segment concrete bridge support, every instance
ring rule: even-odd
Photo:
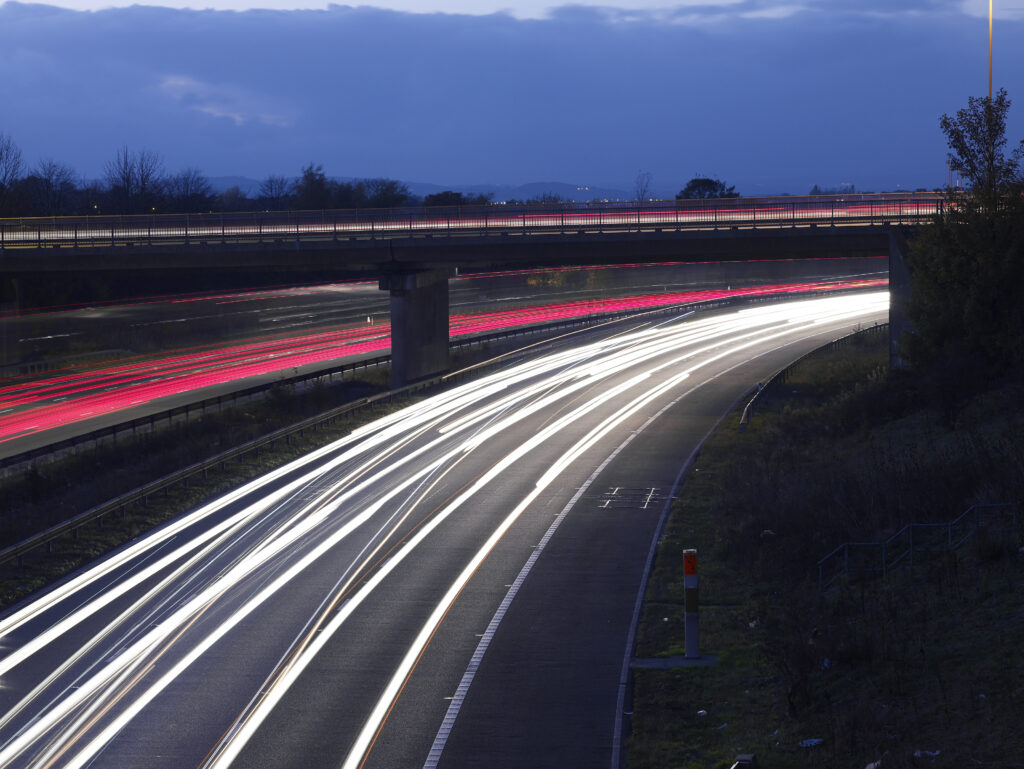
[[[449,299],[447,270],[427,270],[423,271],[389,272],[379,279],[380,289],[390,291],[392,386],[399,387],[447,370],[449,366]]]
[[[890,352],[890,367],[894,369],[903,368],[905,364],[901,354],[900,342],[904,334],[912,328],[907,312],[911,289],[911,278],[907,260],[909,248],[909,240],[913,232],[908,228],[900,228],[892,227],[889,232],[889,280],[890,302],[889,318]]]
[[[0,276],[0,311],[7,315],[16,315],[20,312],[22,303],[21,298],[23,291],[22,282],[17,276]],[[3,373],[4,367],[18,362],[18,348],[14,323],[7,323],[0,321],[0,373]]]

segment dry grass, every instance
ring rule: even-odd
[[[1024,487],[1024,423],[1018,386],[1009,383],[972,398],[951,423],[922,404],[912,379],[886,380],[882,349],[861,348],[814,360],[800,370],[741,435],[736,414],[708,442],[684,484],[652,576],[639,639],[638,656],[668,656],[683,652],[681,552],[691,546],[701,551],[701,648],[721,656],[714,669],[636,670],[629,767],[729,767],[739,752],[755,752],[762,767],[862,767],[881,759],[883,767],[1015,766],[1024,764],[1024,665],[1018,652],[1024,636],[1024,557],[1016,551],[1022,542],[980,538],[954,555],[940,555],[886,581],[862,582],[824,596],[818,589],[816,561],[844,541],[881,538],[905,523],[947,521],[975,502],[1020,501]],[[800,747],[802,740],[822,739],[816,747]]]

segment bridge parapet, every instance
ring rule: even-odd
[[[129,216],[108,216],[0,219],[0,251],[51,250],[56,248],[141,250],[156,247],[172,247],[180,251],[213,246],[280,244],[304,245],[338,241],[407,239],[426,240],[437,237],[496,235],[611,233],[653,231],[712,230],[907,225],[923,223],[942,210],[945,198],[932,192],[912,195],[870,195],[752,198],[614,203],[557,204],[541,206],[499,205],[436,208],[424,207],[399,209]]]

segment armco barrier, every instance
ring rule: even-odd
[[[275,387],[300,385],[325,380],[332,381],[334,377],[359,370],[390,364],[390,355],[385,355],[345,363],[236,390],[231,393],[203,399],[141,417],[94,430],[34,449],[0,459],[0,476],[4,470],[65,452],[74,452],[80,445],[94,446],[105,439],[116,442],[119,437],[133,435],[142,430],[150,430],[162,424],[172,424],[175,420],[199,418],[208,410],[214,410],[262,395]],[[588,316],[522,327],[451,340],[450,348],[454,350],[480,346],[503,340],[548,333],[618,320],[623,318],[675,313],[683,306],[696,310],[778,300],[768,296],[723,298],[685,305],[671,305],[641,312],[624,310],[611,313],[596,313]],[[800,298],[801,294],[786,294],[784,298]]]
[[[0,564],[21,557],[26,553],[82,526],[124,508],[129,505],[199,474],[205,474],[210,469],[253,452],[258,453],[260,449],[308,430],[314,430],[343,416],[378,404],[411,394],[437,384],[440,377],[358,400],[258,438],[158,479],[144,486],[97,506],[15,545],[0,551]]]
[[[785,383],[796,368],[804,362],[815,356],[840,349],[853,342],[875,334],[889,333],[889,323],[881,323],[855,331],[834,340],[803,355],[768,378],[765,383],[759,383],[755,389],[751,398],[745,407],[740,419],[739,428],[741,432],[745,430],[756,409],[758,403],[765,393]]]

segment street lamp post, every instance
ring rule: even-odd
[[[989,23],[988,27],[989,37],[988,78],[988,94],[989,102],[991,102],[992,96],[992,43],[993,21],[993,0],[989,0]]]

